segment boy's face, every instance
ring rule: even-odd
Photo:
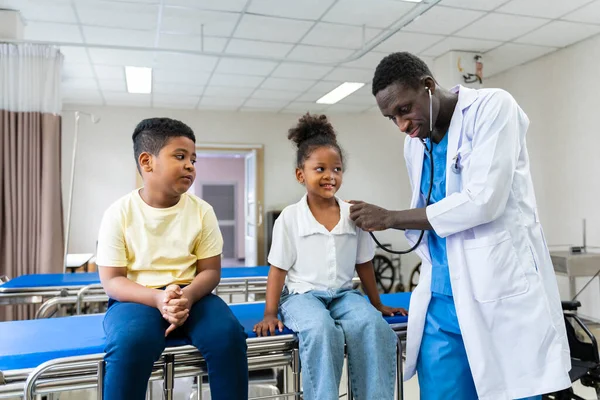
[[[335,194],[339,189],[342,183],[343,172],[342,169],[342,161],[339,152],[334,147],[326,146],[313,150],[309,157],[305,160],[303,169],[296,169],[296,176],[299,182],[305,185],[309,195],[318,196],[326,199],[333,198]]]
[[[150,181],[152,185],[166,194],[173,196],[180,195],[188,191],[195,179],[196,175],[196,171],[194,165],[196,161],[195,144],[192,140],[183,136],[170,138],[166,144],[159,152],[158,156],[148,155],[147,165],[143,160],[143,155],[148,153],[143,153],[140,157],[142,168],[145,172],[144,177],[144,181]]]

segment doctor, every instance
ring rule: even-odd
[[[525,136],[530,121],[508,92],[498,89],[474,90],[458,86],[449,91],[438,86],[426,64],[414,55],[407,53],[394,53],[383,59],[376,69],[373,81],[373,92],[382,114],[408,135],[405,140],[404,153],[413,192],[411,210],[389,211],[370,204],[354,201],[350,216],[363,230],[405,229],[410,245],[417,243],[420,229],[428,231],[416,251],[422,260],[420,281],[411,298],[406,355],[406,380],[417,372],[422,400],[489,400],[540,399],[541,395],[569,387],[570,355],[555,276],[539,220],[531,177]],[[434,175],[429,205],[426,204],[431,174],[429,157],[433,157]]]

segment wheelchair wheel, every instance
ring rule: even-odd
[[[393,266],[391,261],[386,257],[382,255],[375,255],[373,262],[375,274],[376,282],[380,292],[386,293],[390,293],[394,285],[396,272]]]
[[[411,273],[410,277],[409,290],[411,293],[415,289],[419,281],[420,273],[421,262],[419,262],[415,267]]]

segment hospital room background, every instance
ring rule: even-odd
[[[76,273],[95,271],[94,258],[99,227],[103,213],[111,203],[140,185],[131,144],[131,133],[140,120],[151,117],[171,117],[187,123],[196,133],[199,162],[197,180],[190,191],[216,204],[225,241],[224,267],[265,265],[273,219],[284,207],[299,200],[304,190],[294,177],[295,155],[286,133],[305,112],[327,114],[348,157],[340,197],[346,200],[363,200],[390,209],[408,208],[411,194],[403,154],[404,135],[380,113],[369,85],[378,62],[390,52],[409,51],[424,59],[443,87],[503,88],[512,94],[531,120],[527,141],[539,213],[550,252],[581,251],[589,254],[600,253],[600,193],[597,118],[600,107],[600,0],[103,0],[0,0],[0,105],[5,111],[19,78],[34,73],[58,90],[46,103],[29,100],[51,114],[59,115],[54,139],[48,139],[47,125],[36,131],[42,147],[49,146],[56,164],[22,163],[21,184],[35,174],[48,186],[39,192],[15,191],[14,177],[3,174],[0,196],[1,277],[9,281],[25,274],[62,273],[69,258]],[[562,300],[576,297],[582,303],[577,314],[600,336],[600,281],[592,272],[571,280],[563,273],[557,274]],[[11,201],[27,202],[54,216],[42,216],[44,235],[52,237],[50,250],[23,249],[17,237],[7,238],[10,225],[24,221],[11,212]],[[36,70],[20,70],[14,46],[59,47],[63,60]],[[408,290],[418,257],[410,253],[393,262],[395,279],[389,291]],[[8,124],[0,125],[0,175],[14,160]],[[328,105],[319,99],[346,82],[359,83],[359,89]],[[379,232],[379,239],[397,249],[408,248],[402,232]],[[32,319],[34,311],[12,311],[15,306],[0,303],[2,319]],[[404,385],[406,400],[419,398],[415,378]],[[148,74],[148,87],[135,94],[135,74]],[[577,383],[574,391],[587,399],[597,398],[594,390]],[[96,398],[87,391],[57,394],[56,398]],[[56,190],[57,205],[44,204],[40,192]],[[593,265],[600,272],[600,254]],[[39,255],[7,254],[25,251]],[[41,173],[44,167],[57,173]]]

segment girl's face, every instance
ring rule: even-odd
[[[340,154],[334,147],[328,146],[323,146],[313,150],[305,161],[303,168],[297,168],[296,173],[297,180],[306,186],[308,194],[312,196],[317,196],[326,199],[332,199],[341,186],[343,174],[342,167],[342,160]]]

